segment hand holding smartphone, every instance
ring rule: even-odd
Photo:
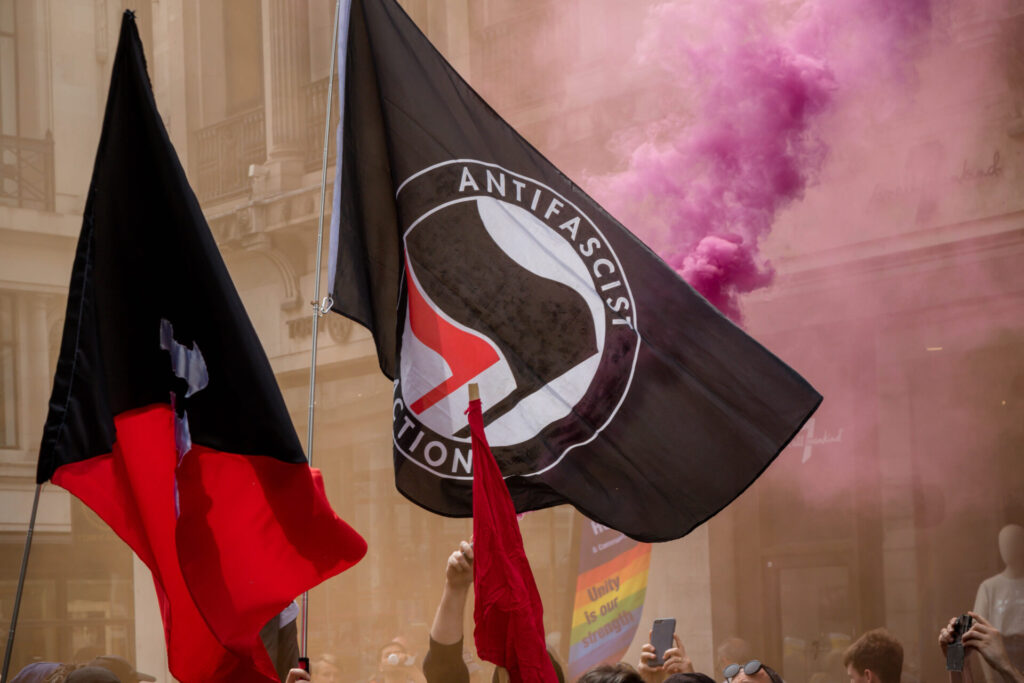
[[[655,658],[649,662],[648,666],[654,668],[659,667],[664,665],[664,655],[666,651],[674,646],[674,636],[676,621],[673,617],[666,619],[656,619],[653,623],[651,633],[651,644],[655,650]]]

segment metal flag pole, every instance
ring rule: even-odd
[[[0,681],[7,681],[10,662],[12,654],[17,622],[24,585],[36,517],[42,484],[36,484],[33,502],[23,554],[19,577],[13,607],[9,633],[7,641]]]
[[[323,146],[321,184],[315,269],[315,290],[313,302],[312,339],[306,453],[311,467],[313,460],[313,435],[318,336],[318,322],[320,317],[328,313],[333,303],[331,296],[320,298],[320,289],[327,175],[333,95],[333,89],[338,47],[341,0],[336,0],[330,69],[329,73]],[[308,590],[302,594],[301,602],[300,645],[300,655],[308,664]],[[339,157],[335,165],[342,163]]]

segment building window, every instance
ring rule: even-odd
[[[0,294],[0,448],[13,448],[17,446],[15,373],[16,369],[15,360],[15,312],[14,297],[9,294]]]
[[[262,47],[263,29],[259,4],[248,0],[224,0],[223,8],[226,91],[226,108],[229,116],[260,106],[263,102],[263,62]]]
[[[15,31],[15,0],[0,0],[0,135],[13,136],[18,134],[17,117],[17,73]]]

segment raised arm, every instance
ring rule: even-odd
[[[664,664],[656,667],[651,665],[656,656],[654,645],[648,643],[644,645],[640,654],[640,661],[638,667],[638,672],[645,683],[660,683],[671,674],[680,673],[694,673],[694,668],[683,644],[676,634],[672,634],[675,646],[666,650],[663,656]]]
[[[977,651],[1000,677],[1006,683],[1024,683],[1024,676],[1012,664],[1006,649],[1001,632],[997,629],[980,614],[972,612],[970,614],[974,619],[974,623],[971,627],[963,636],[964,648]]]
[[[459,549],[449,556],[446,567],[444,590],[430,632],[430,648],[423,662],[423,671],[428,683],[468,683],[469,673],[462,656],[463,620],[468,593],[473,584],[473,550],[470,543],[462,541]]]
[[[444,590],[429,634],[435,642],[444,645],[455,644],[463,639],[463,620],[468,593],[473,584],[473,552],[471,544],[462,540],[459,550],[451,554],[447,561]]]
[[[981,615],[975,612],[969,612],[975,623],[963,634],[962,641],[967,655],[976,651],[992,668],[1003,683],[1024,683],[1024,675],[1011,664],[1001,633]],[[953,632],[956,618],[954,618],[940,631],[939,644],[944,657],[949,646],[953,641]],[[949,683],[973,683],[971,668],[965,661],[964,672],[949,671]]]

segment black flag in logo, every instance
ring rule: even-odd
[[[382,371],[395,381],[393,436],[396,483],[402,493],[426,509],[450,516],[471,516],[472,465],[466,408],[469,382],[479,383],[488,439],[520,512],[569,502],[589,517],[645,542],[677,539],[727,505],[763,471],[815,410],[821,398],[807,382],[711,307],[671,269],[524,140],[465,83],[393,0],[351,0],[351,10],[343,12],[339,53],[344,79],[329,275],[335,310],[372,330]]]

